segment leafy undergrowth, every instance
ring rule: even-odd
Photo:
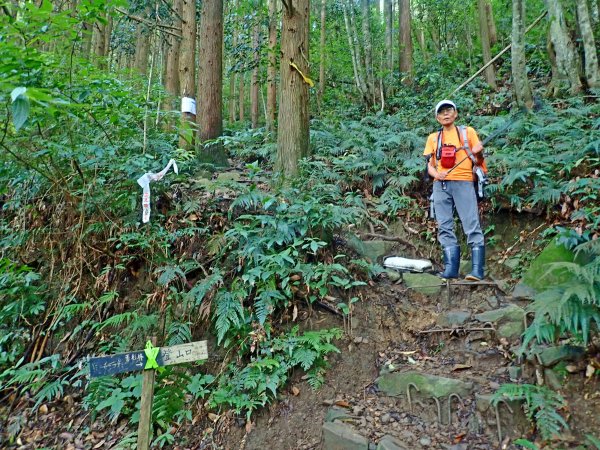
[[[347,117],[311,121],[311,143],[314,156],[302,161],[299,179],[282,187],[271,171],[274,145],[262,130],[239,131],[223,138],[237,176],[202,178],[194,151],[177,148],[178,136],[167,128],[168,112],[154,116],[154,99],[165,94],[154,84],[147,100],[140,80],[119,81],[66,51],[50,53],[31,47],[22,59],[18,36],[36,32],[53,17],[39,15],[18,29],[5,23],[8,43],[1,48],[2,61],[18,61],[18,70],[12,65],[0,65],[0,83],[8,108],[2,110],[0,218],[0,395],[3,406],[3,441],[15,444],[29,417],[62,398],[77,396],[91,415],[111,428],[125,419],[124,433],[134,429],[140,386],[139,374],[88,380],[86,356],[142,349],[147,338],[156,335],[159,345],[172,345],[202,339],[209,340],[211,357],[205,366],[192,365],[166,369],[157,382],[154,422],[155,445],[169,445],[174,439],[173,429],[187,422],[230,411],[248,420],[257,409],[274,400],[294,367],[304,370],[312,387],[320,385],[340,330],[300,330],[292,325],[303,308],[322,306],[349,313],[352,305],[364,295],[361,288],[381,272],[381,267],[354,256],[342,243],[345,232],[362,227],[383,230],[391,220],[400,218],[415,227],[425,239],[434,239],[423,212],[427,194],[421,154],[424,140],[433,125],[413,125],[415,115],[369,115],[359,120]],[[496,140],[489,156],[491,205],[543,211],[550,220],[574,230],[577,245],[595,242],[599,234],[600,128],[598,105],[575,98],[545,106],[536,115],[519,116],[506,135]],[[596,249],[588,266],[571,269],[588,282],[589,294],[560,286],[547,295],[581,307],[588,316],[576,321],[564,320],[568,314],[542,310],[538,317],[551,317],[552,334],[535,323],[542,341],[571,334],[587,343],[597,331],[598,266]],[[181,172],[151,186],[154,200],[151,222],[145,226],[139,219],[140,189],[135,180],[147,171],[158,171],[171,158],[177,159]],[[471,120],[484,137],[515,117],[476,117]],[[61,17],[55,32],[67,31],[75,18]],[[476,107],[476,94],[464,103]]]

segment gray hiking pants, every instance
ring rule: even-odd
[[[467,181],[437,181],[433,183],[433,197],[435,216],[438,223],[438,239],[443,248],[459,245],[454,230],[454,219],[453,214],[455,208],[461,221],[467,240],[468,246],[477,246],[484,245],[484,236],[480,225],[478,207],[473,182]]]

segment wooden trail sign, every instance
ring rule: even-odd
[[[144,351],[138,351],[99,357],[89,358],[90,377],[98,377],[108,375],[113,375],[126,372],[143,370],[147,362],[147,358]],[[206,340],[168,347],[161,347],[158,356],[156,360],[159,366],[166,366],[196,361],[203,360],[208,358],[207,344]]]
[[[89,359],[90,377],[97,377],[133,371],[143,370],[143,376],[137,446],[137,450],[148,450],[150,442],[150,430],[152,405],[154,390],[155,368],[145,369],[149,360],[145,351],[138,351],[107,356],[91,358]],[[150,367],[160,367],[208,359],[207,341],[200,341],[168,347],[153,348],[156,339],[152,338],[152,345],[148,341],[147,348],[150,352]]]

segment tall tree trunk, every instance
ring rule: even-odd
[[[277,56],[276,52],[277,40],[277,0],[268,0],[268,56],[267,79],[266,126],[268,131],[275,132],[275,117],[277,106],[277,91],[276,86],[277,64]]]
[[[429,53],[426,42],[425,36],[425,32],[422,27],[415,30],[416,35],[416,39],[420,49],[424,61],[428,61],[429,59]]]
[[[105,42],[104,43],[104,50],[106,59],[106,63],[105,68],[110,69],[110,59],[112,47],[111,44],[111,40],[113,28],[113,18],[111,14],[107,14],[107,23],[105,28],[104,37]]]
[[[478,3],[479,26],[481,41],[483,59],[483,63],[486,64],[491,60],[490,39],[489,32],[489,26],[486,9],[486,0],[478,0],[477,5]],[[494,90],[497,90],[495,71],[493,64],[489,64],[486,68],[484,72],[487,84]]]
[[[260,57],[259,40],[259,29],[260,25],[256,17],[257,23],[254,24],[253,31],[253,48],[254,52],[253,59],[254,65],[251,78],[251,126],[253,129],[258,128],[259,116],[259,86],[258,81]]]
[[[530,110],[533,105],[533,97],[531,88],[527,77],[524,34],[525,26],[525,0],[513,0],[512,11],[513,11],[512,24],[512,45],[511,49],[512,61],[512,71],[513,85],[516,99],[518,106],[524,106]]]
[[[345,26],[346,28],[354,74],[355,83],[362,97],[364,103],[369,107],[371,107],[370,98],[364,72],[364,65],[361,57],[356,28],[351,14],[353,6],[352,1],[348,2],[342,2],[342,6]]]
[[[196,100],[196,74],[195,65],[196,43],[196,4],[195,0],[178,0],[181,2],[182,30],[182,38],[180,46],[179,70],[180,88],[181,98]],[[189,148],[194,146],[194,132],[196,119],[196,115],[191,111],[182,111],[182,124],[179,143],[182,148]]]
[[[142,24],[137,24],[136,31],[136,45],[134,59],[134,67],[139,74],[146,75],[148,67],[150,44],[150,31]]]
[[[299,160],[309,154],[308,86],[300,72],[308,77],[309,40],[308,29],[310,10],[310,0],[282,0],[284,6],[281,39],[280,77],[281,81],[280,100],[278,119],[278,131],[276,169],[287,179],[297,174]]]
[[[235,90],[236,86],[235,84],[236,78],[234,72],[230,72],[229,77],[229,121],[231,125],[236,122],[237,115],[236,106],[236,99],[237,99]]]
[[[488,27],[489,33],[489,37],[490,45],[492,46],[497,43],[498,39],[497,34],[497,30],[496,26],[493,12],[493,8],[490,0],[486,0],[485,3],[486,16]]]
[[[391,73],[393,69],[393,13],[394,9],[392,0],[385,0],[384,9],[385,33],[386,64],[386,69]]]
[[[589,11],[585,0],[581,0],[577,2],[577,13],[578,21],[583,42],[585,59],[585,76],[588,87],[592,88],[600,86],[600,76],[599,72],[597,51],[595,43],[593,31],[591,23]]]
[[[320,21],[321,19],[320,28],[320,39],[319,54],[320,58],[319,75],[319,81],[318,100],[319,110],[321,111],[324,92],[325,86],[325,64],[326,58],[325,54],[326,50],[326,8],[327,0],[322,0],[321,2]]]
[[[222,117],[222,57],[223,35],[223,0],[205,0],[202,5],[201,24],[202,33],[199,52],[198,103],[198,116],[199,136],[201,143],[221,137],[223,128]],[[201,149],[201,160],[211,162],[217,166],[227,166],[227,160],[221,144],[212,144]]]
[[[242,123],[245,119],[245,72],[240,72],[238,76],[239,80],[238,98],[239,108],[239,119]]]
[[[165,88],[167,95],[163,103],[163,110],[168,114],[177,108],[177,100],[180,94],[180,58],[181,40],[179,37],[169,34],[166,39],[167,49],[166,47],[165,82]],[[182,0],[173,0],[172,7],[174,12],[173,17],[173,25],[181,29],[182,25],[181,19],[182,17]],[[167,118],[166,123],[168,130],[172,127],[173,120]]]
[[[235,57],[233,54],[229,56],[229,118],[230,124],[236,123],[237,117],[237,105],[236,86],[237,74],[233,70],[235,63]],[[237,49],[238,33],[238,28],[237,26],[239,19],[237,12],[238,0],[233,3],[233,9],[236,10],[235,18],[231,27],[231,33],[233,34],[232,43],[232,49]]]
[[[375,82],[375,80],[372,51],[372,40],[370,26],[370,0],[361,0],[362,12],[362,27],[364,47],[365,65],[369,94],[372,98],[371,103],[373,105],[377,104],[377,88]]]
[[[556,68],[553,71],[553,79],[551,83],[555,92],[558,92],[564,79],[570,92],[574,94],[582,90],[582,85],[579,78],[580,68],[580,63],[579,58],[576,52],[565,20],[562,6],[559,0],[546,0],[548,12],[548,18],[550,22],[550,28],[549,32],[551,48],[548,50],[554,54]],[[549,55],[551,62],[554,59]]]
[[[412,55],[413,51],[411,35],[411,23],[410,0],[399,0],[399,46],[400,50],[399,67],[400,72],[404,74],[404,80],[406,84],[412,83],[412,70],[413,72]]]
[[[88,59],[91,57],[92,41],[93,27],[89,22],[84,22],[82,25],[82,34],[81,57]]]
[[[106,68],[107,46],[107,36],[106,38],[107,30],[107,23],[103,22],[95,22],[93,30],[93,36],[92,41],[94,58],[98,67],[103,69]]]

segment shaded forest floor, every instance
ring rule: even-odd
[[[423,334],[427,330],[449,328],[439,326],[448,311],[468,311],[474,314],[508,305],[511,300],[494,288],[461,286],[453,288],[450,306],[445,289],[435,296],[408,292],[405,286],[383,278],[365,293],[364,300],[355,306],[352,331],[337,343],[342,353],[331,356],[325,384],[319,390],[312,390],[299,372],[292,375],[291,381],[275,403],[254,415],[251,426],[247,426],[243,418],[228,414],[213,417],[214,423],[203,414],[176,432],[178,441],[186,443],[165,447],[180,449],[276,449],[303,450],[323,448],[322,429],[324,422],[338,416],[355,427],[361,435],[376,443],[385,435],[395,436],[410,449],[499,449],[498,432],[494,407],[478,411],[484,422],[474,425],[473,418],[478,414],[476,396],[490,394],[503,383],[510,382],[509,366],[516,366],[510,350],[515,343],[483,331],[468,332],[463,330],[478,325],[465,323],[451,331]],[[22,415],[24,431],[19,440],[23,444],[6,447],[23,449],[44,448],[84,449],[113,448],[127,436],[129,426],[126,419],[113,426],[101,420],[92,421],[89,413],[80,409],[81,392],[72,392],[59,402],[43,405],[36,411],[24,408],[12,412]],[[447,404],[442,401],[440,422],[435,402],[414,392],[412,411],[405,395],[389,396],[379,390],[375,379],[390,368],[399,372],[415,371],[475,383],[474,394],[460,399],[452,409],[452,424],[448,424]],[[597,379],[588,382],[581,374],[566,379],[559,391],[566,397],[569,407],[565,412],[572,429],[548,448],[577,448],[586,433],[595,433],[600,427],[600,384]],[[508,442],[533,431],[521,410],[515,409],[513,414],[502,406],[499,410],[501,420],[502,448],[519,448]],[[319,308],[300,311],[301,324],[304,329],[343,327],[349,332],[347,320]],[[522,380],[535,383],[535,368],[530,364],[523,364]]]
[[[510,293],[513,282],[506,282],[507,269],[496,262],[509,244],[516,253],[520,248],[498,234],[497,251],[489,257],[490,279],[498,280],[498,286],[454,286],[449,296],[445,287],[435,294],[424,294],[408,288],[401,280],[393,281],[384,274],[362,289],[362,300],[354,305],[351,318],[314,305],[300,307],[296,322],[305,330],[339,327],[345,330],[345,336],[336,343],[342,353],[331,355],[325,383],[319,390],[312,390],[300,372],[292,374],[291,380],[273,404],[255,413],[250,423],[230,412],[219,415],[208,413],[202,404],[198,404],[194,418],[171,431],[177,441],[165,448],[190,449],[324,449],[323,424],[336,418],[355,427],[361,435],[376,443],[385,435],[393,436],[410,448],[467,450],[473,449],[518,448],[508,442],[533,431],[519,405],[501,406],[497,413],[485,397],[518,373],[518,380],[536,384],[536,367],[533,363],[516,361],[513,352],[520,340],[500,338],[493,332],[485,330],[474,319],[474,315],[512,305],[526,307],[526,302],[512,299]],[[22,430],[17,441],[2,444],[7,448],[30,449],[48,448],[75,449],[126,448],[135,442],[128,419],[112,424],[82,408],[83,391],[74,388],[58,401],[43,404],[34,411],[32,399],[11,397],[5,405],[0,406],[0,416],[10,412],[9,428],[18,425]],[[596,378],[587,381],[581,372],[563,377],[558,388],[567,400],[568,410],[563,411],[572,429],[548,448],[577,448],[586,433],[596,433],[600,426],[600,384]],[[381,374],[414,372],[456,379],[474,384],[473,391],[449,406],[445,401],[439,406],[430,398],[415,393],[410,405],[406,394],[388,395],[379,388],[377,380]],[[390,254],[412,257],[426,257],[431,254],[432,242],[413,239],[416,248],[409,250],[399,244]],[[220,356],[217,352],[202,369],[208,372],[219,370]],[[457,324],[447,317],[456,312],[468,313],[463,322]],[[292,324],[292,317],[285,312],[279,319],[279,326],[285,328]],[[514,228],[535,228],[529,216]],[[499,225],[492,214],[486,214],[488,225]],[[343,252],[353,252],[343,241]],[[519,372],[511,372],[508,367],[519,368]],[[525,239],[521,246],[531,245]],[[386,230],[373,230],[384,235]]]

